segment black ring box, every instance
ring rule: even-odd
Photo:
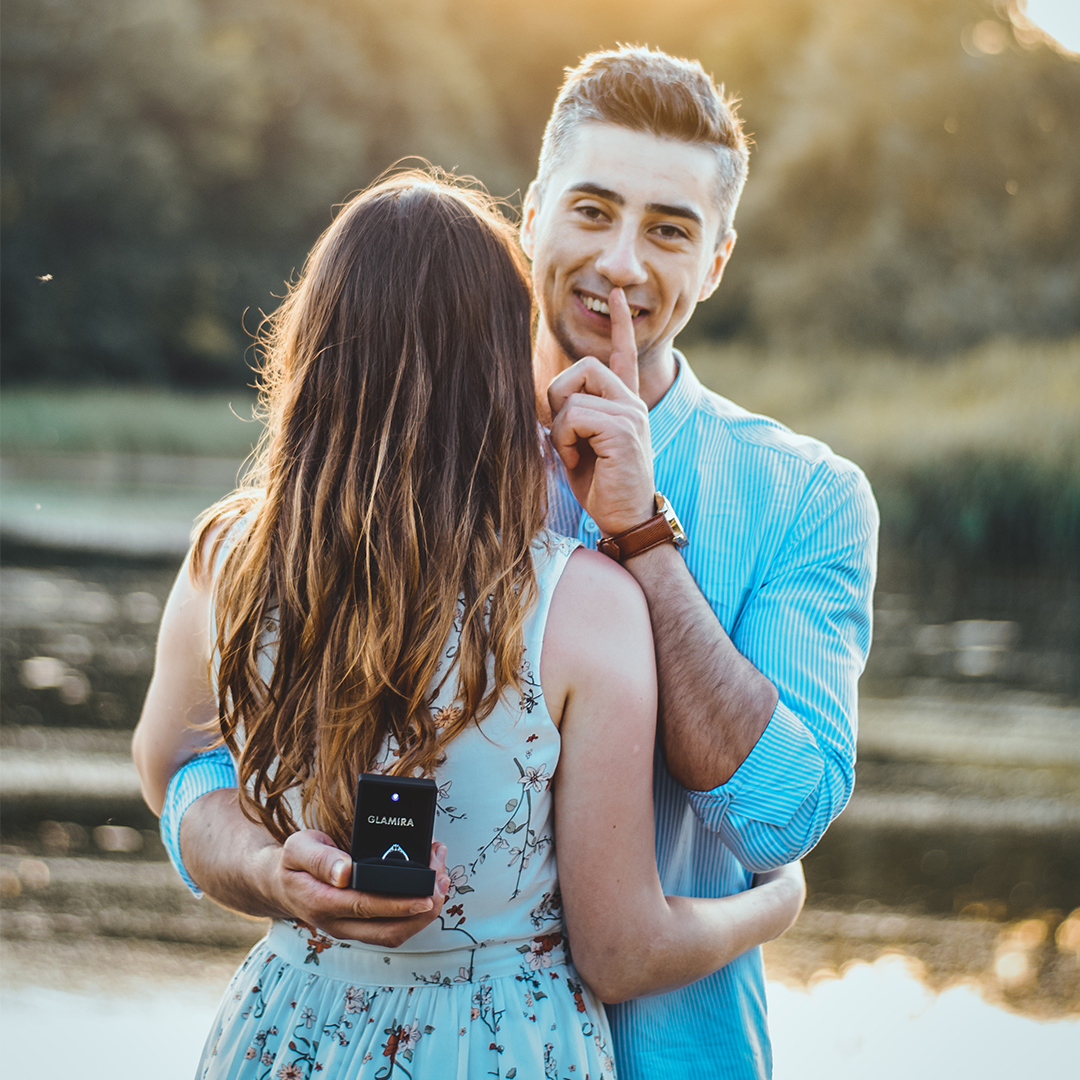
[[[429,864],[438,787],[433,780],[408,778],[365,773],[358,778],[352,846],[352,889],[374,893],[427,897],[434,894],[436,874]]]

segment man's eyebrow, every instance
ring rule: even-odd
[[[687,206],[683,206],[653,203],[646,204],[646,212],[665,216],[680,217],[691,221],[700,227],[704,225],[703,219],[699,213]]]
[[[704,223],[702,216],[690,206],[655,203],[648,203],[645,208],[647,213],[682,218],[691,221],[699,227],[703,227]],[[626,202],[625,197],[617,192],[592,182],[584,181],[572,186],[569,190],[572,193],[589,194],[605,200],[617,206],[625,206]]]
[[[582,182],[574,185],[568,190],[572,193],[590,194],[606,200],[618,206],[625,206],[625,197],[616,192],[591,182]]]
[[[689,206],[656,203],[648,203],[645,208],[647,213],[686,219],[700,227],[704,226],[703,218],[699,213]],[[569,189],[570,193],[589,194],[605,200],[617,206],[625,206],[626,202],[625,197],[611,189],[607,189],[596,183],[585,181],[574,185]]]

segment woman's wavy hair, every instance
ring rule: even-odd
[[[206,512],[197,533],[191,573],[201,576],[225,554],[215,585],[216,658],[221,737],[238,761],[241,806],[280,840],[298,828],[285,794],[299,787],[303,822],[322,828],[343,848],[350,840],[357,775],[372,768],[388,734],[397,742],[394,775],[432,775],[448,744],[468,724],[481,721],[509,688],[519,688],[523,621],[537,594],[530,545],[544,519],[546,480],[531,372],[532,301],[527,268],[511,226],[485,192],[437,174],[411,171],[386,178],[347,203],[311,252],[301,277],[262,329],[261,400],[268,426],[248,485]],[[432,715],[433,693],[453,674],[456,706]],[[443,671],[439,665],[456,622],[460,641]],[[264,652],[274,659],[268,679],[259,671]]]

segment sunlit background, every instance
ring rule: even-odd
[[[126,753],[151,668],[157,621],[195,514],[230,487],[259,430],[251,418],[251,336],[339,202],[405,154],[477,176],[514,208],[533,174],[542,128],[565,67],[591,49],[636,40],[697,58],[736,94],[755,144],[734,259],[719,290],[679,341],[705,382],[735,401],[824,439],[867,469],[883,511],[875,647],[862,688],[858,783],[852,803],[806,863],[810,901],[796,928],[766,950],[778,1080],[1060,1076],[1080,1057],[1080,5],[1073,0],[693,0],[517,3],[491,0],[6,0],[2,44],[2,363],[0,509],[0,891],[3,895],[0,1066],[10,1076],[111,1078],[188,1077],[227,975],[262,927],[187,896],[167,864]]]
[[[1080,7],[1071,0],[1019,0],[1008,6],[1008,14],[1016,29],[1019,41],[1031,40],[1030,31],[1035,30],[1043,33],[1050,44],[1067,54],[1080,55]]]

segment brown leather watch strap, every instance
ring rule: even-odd
[[[675,534],[669,521],[663,513],[659,513],[641,524],[614,536],[601,539],[598,545],[598,550],[620,563],[634,556],[654,548],[662,544],[675,542]]]

